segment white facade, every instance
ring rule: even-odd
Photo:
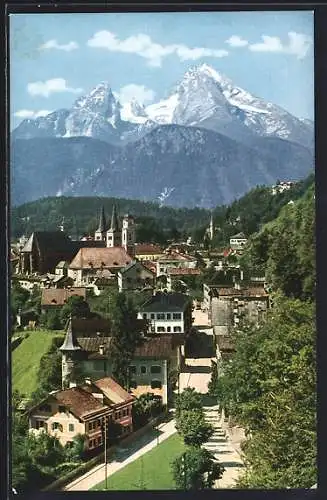
[[[158,312],[146,312],[140,311],[138,314],[138,319],[145,319],[150,322],[149,333],[184,333],[185,329],[184,316],[184,312],[164,312],[166,311]]]

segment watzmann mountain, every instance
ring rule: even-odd
[[[100,83],[88,94],[77,99],[71,109],[60,109],[44,117],[24,120],[12,133],[11,171],[12,175],[12,201],[15,205],[46,196],[61,195],[81,195],[118,196],[144,200],[156,200],[169,205],[210,207],[222,203],[228,203],[258,184],[272,184],[278,179],[300,180],[313,168],[313,123],[297,118],[276,105],[267,102],[234,85],[230,80],[206,64],[189,70],[165,99],[145,107],[135,100],[121,104],[108,83]]]

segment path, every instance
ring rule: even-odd
[[[206,421],[214,427],[214,432],[210,439],[202,446],[212,452],[219,461],[225,468],[225,470],[220,480],[216,481],[214,489],[233,488],[237,479],[238,479],[243,470],[244,465],[242,460],[223,430],[219,421],[218,406],[204,407]]]
[[[119,447],[113,457],[109,458],[109,462],[107,465],[107,478],[113,474],[138,458],[158,445],[157,437],[145,444],[144,443],[149,436],[145,435],[133,442],[125,448]],[[102,463],[91,470],[87,473],[75,480],[64,488],[65,491],[86,491],[105,480],[105,464]],[[159,442],[160,443],[176,432],[175,425],[175,421],[171,420],[170,422],[161,424],[157,427],[160,431]]]

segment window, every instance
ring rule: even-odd
[[[130,384],[130,388],[137,388],[137,382],[135,380],[131,380]]]
[[[49,413],[51,412],[51,405],[47,404],[44,404],[39,407],[39,411]]]
[[[173,313],[173,319],[178,320],[176,319],[181,319],[181,313]]]
[[[52,425],[52,430],[59,430],[61,433],[63,430],[63,426],[61,424],[57,422],[53,422]]]
[[[42,420],[36,420],[35,425],[35,429],[37,429],[44,428],[45,426],[45,422]]]
[[[174,326],[173,331],[176,333],[180,333],[181,331],[181,327],[179,326],[175,327]]]
[[[135,365],[131,365],[130,368],[130,373],[135,374],[136,374],[136,370],[137,372],[136,367]]]
[[[96,441],[92,439],[90,440],[89,441],[89,447],[90,449],[94,447],[94,442]]]
[[[151,383],[151,387],[152,389],[156,389],[156,388],[160,389],[162,388],[162,384],[161,381],[157,380],[152,380]]]
[[[65,413],[65,410],[66,412],[65,406],[59,405],[58,408],[59,413]]]
[[[167,313],[167,320],[170,320],[171,318],[171,313]]]
[[[141,372],[141,374],[145,374],[147,371],[146,366],[141,366],[140,370]]]
[[[151,373],[161,373],[161,366],[156,365],[152,365],[154,366],[151,366]]]
[[[147,314],[145,313],[143,313],[143,319],[147,319]]]
[[[165,318],[165,314],[163,313],[157,313],[157,319],[160,320],[164,320]]]
[[[169,325],[167,328],[167,332],[170,333],[171,332],[171,328]]]
[[[69,424],[68,426],[68,430],[69,432],[73,432],[74,430],[74,424]]]
[[[155,319],[155,314],[151,314],[150,317],[151,319]]]
[[[94,420],[93,422],[89,422],[88,425],[88,430],[90,431],[95,429],[96,427],[96,423]]]

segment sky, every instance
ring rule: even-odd
[[[271,12],[265,12],[111,13],[89,14],[10,14],[10,50],[9,54],[10,94],[10,124],[13,129],[25,118],[33,118],[61,108],[70,108],[76,99],[103,81],[109,82],[113,91],[125,102],[133,98],[146,105],[166,97],[190,67],[206,63],[229,78],[238,86],[257,96],[278,105],[300,118],[314,119],[314,78],[313,11]]]

